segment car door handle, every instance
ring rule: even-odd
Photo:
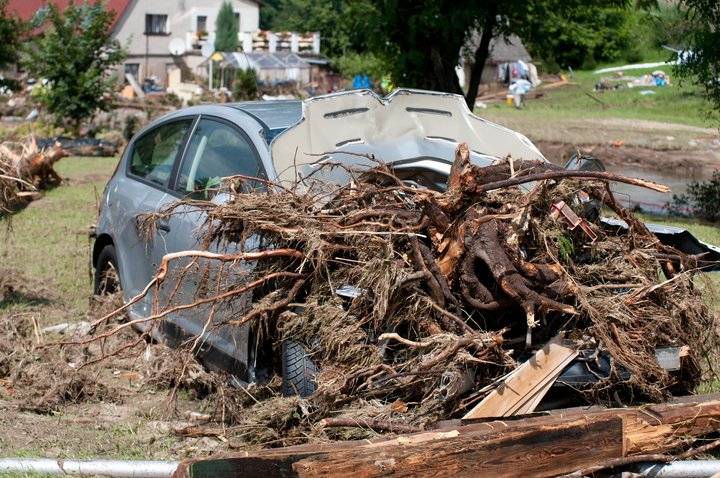
[[[159,220],[157,226],[158,230],[166,233],[170,232],[170,226],[168,222],[164,220]]]

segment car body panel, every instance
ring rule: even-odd
[[[376,162],[358,155],[373,156],[375,160],[390,163],[401,160],[432,158],[451,163],[456,145],[461,142],[468,143],[472,156],[486,158],[485,162],[510,156],[515,159],[547,161],[538,149],[523,135],[476,116],[469,110],[463,98],[458,95],[412,90],[397,90],[384,99],[370,90],[355,90],[304,100],[302,120],[276,137],[272,144],[272,155],[279,181],[289,183],[316,174],[317,166],[330,160],[354,167],[374,167]]]

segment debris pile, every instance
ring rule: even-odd
[[[54,164],[59,160],[70,155],[62,146],[60,142],[56,142],[50,147],[39,149],[34,137],[25,142],[5,142],[0,145],[0,217],[12,213],[12,207],[22,200],[31,199],[36,195],[37,191],[61,184],[62,179],[54,168]]]
[[[17,203],[18,199],[18,195],[23,188],[33,186],[22,179],[19,168],[19,157],[5,144],[0,145],[0,218],[11,214],[13,205]]]
[[[61,136],[51,138],[47,138],[37,139],[38,148],[49,150],[60,147],[71,155],[76,156],[92,157],[115,156],[119,153],[119,146],[112,142],[87,136],[83,136],[76,138],[72,138]]]
[[[501,385],[525,359],[551,353],[546,344],[561,343],[581,359],[589,371],[602,355],[608,357],[610,369],[579,390],[587,401],[594,403],[636,398],[663,400],[674,391],[690,391],[701,378],[701,358],[717,344],[716,322],[693,283],[693,275],[702,268],[702,260],[661,244],[633,214],[617,205],[606,183],[617,180],[662,190],[657,184],[596,171],[567,171],[546,163],[508,160],[482,169],[470,163],[467,145],[459,145],[445,192],[408,187],[383,166],[355,175],[348,187],[322,185],[300,192],[268,184],[273,193],[243,193],[243,178],[229,179],[230,200],[219,205],[207,202],[191,203],[208,215],[202,250],[166,255],[155,279],[157,319],[183,306],[214,303],[213,311],[235,306],[252,295],[252,306],[222,322],[210,315],[207,326],[252,324],[260,351],[269,342],[276,362],[283,343],[301,344],[317,367],[316,390],[308,400],[274,398],[270,406],[258,399],[254,409],[272,409],[278,435],[317,433],[318,427],[346,427],[407,432],[422,429],[439,420],[463,416]],[[663,345],[681,349],[682,373],[670,373],[658,363],[655,350]],[[526,398],[519,410],[531,412],[557,377],[562,367]],[[625,220],[627,228],[607,225],[596,217],[601,204]],[[177,292],[195,266],[195,297],[183,297]],[[230,242],[247,246],[241,253],[219,254],[207,252]],[[139,227],[149,229],[163,215],[181,213],[173,209],[139,220]],[[171,266],[180,257],[193,263],[177,269]]]

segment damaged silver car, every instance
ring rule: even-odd
[[[397,90],[384,99],[365,89],[297,101],[256,102],[197,106],[171,113],[147,126],[132,139],[123,154],[116,171],[104,191],[96,228],[92,260],[95,271],[95,294],[121,290],[126,303],[142,295],[127,310],[133,321],[153,316],[155,296],[143,293],[166,254],[198,248],[204,216],[188,207],[161,219],[149,238],[139,230],[138,216],[162,211],[182,199],[201,199],[220,203],[228,198],[217,190],[223,177],[239,175],[254,179],[253,186],[261,191],[265,183],[308,185],[317,180],[344,183],[351,179],[343,167],[322,167],[330,163],[358,170],[374,167],[383,159],[396,176],[411,186],[444,190],[457,143],[468,143],[471,163],[484,167],[507,157],[546,161],[538,149],[523,135],[473,115],[461,96],[413,90]],[[160,327],[147,329],[154,338],[173,346],[194,339],[196,356],[210,369],[228,371],[241,382],[263,382],[275,373],[282,373],[285,392],[309,396],[314,390],[312,376],[316,367],[298,343],[283,343],[280,360],[258,359],[253,329],[248,324],[238,327],[225,325],[206,330],[203,310],[177,310],[163,319]],[[682,251],[715,260],[720,258],[720,252],[680,229],[651,227],[661,240]],[[335,291],[338,295],[352,297],[360,292],[348,284]],[[240,313],[228,307],[217,314],[225,316]],[[572,167],[588,167],[585,161],[574,161]],[[578,369],[567,368],[577,381]]]

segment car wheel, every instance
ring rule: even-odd
[[[305,350],[301,344],[291,341],[284,341],[282,344],[282,383],[283,395],[288,396],[293,396],[297,395],[303,398],[308,397],[314,393],[317,387],[315,380],[318,370],[317,366]]]
[[[94,277],[94,293],[97,295],[109,295],[121,290],[119,271],[117,264],[117,259],[115,249],[113,245],[106,245],[101,251],[99,255]]]

